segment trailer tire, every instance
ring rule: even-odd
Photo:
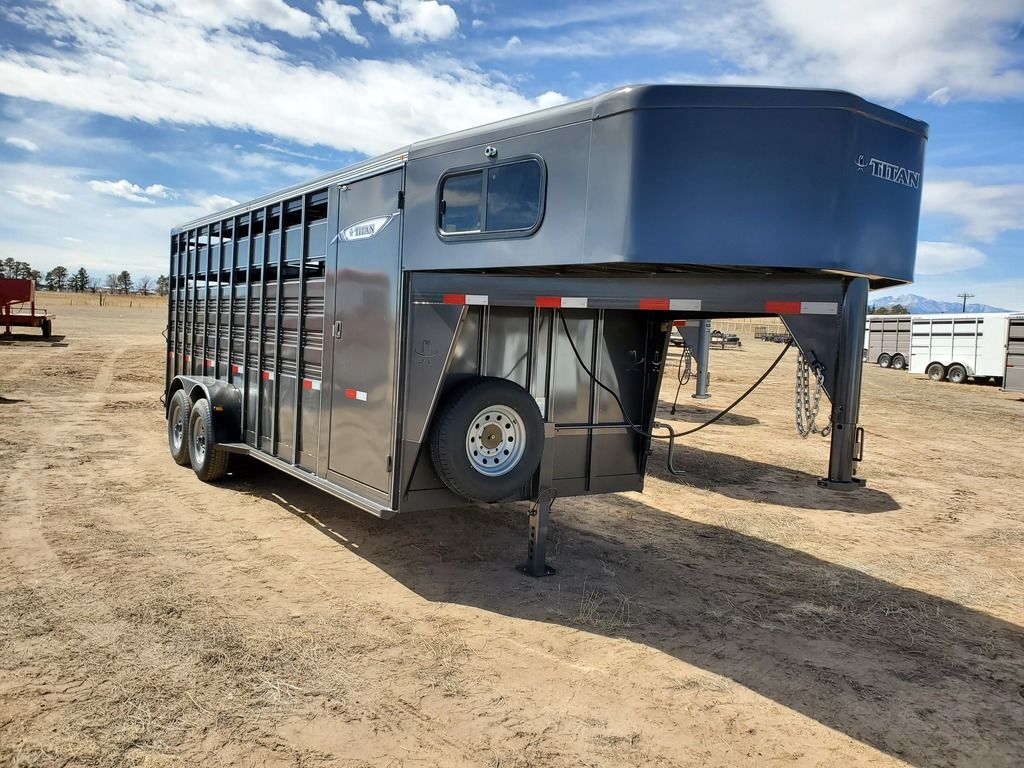
[[[172,396],[168,409],[168,442],[171,455],[177,464],[183,466],[189,466],[190,462],[189,445],[189,432],[191,408],[191,403],[183,390],[179,389]]]
[[[929,379],[933,381],[943,381],[946,376],[946,368],[940,363],[935,362],[929,365],[926,370],[926,374]]]
[[[902,355],[898,354],[892,357],[891,368],[898,370],[904,370],[906,367],[906,360]]]
[[[892,358],[888,353],[883,353],[877,358],[877,363],[881,368],[886,369],[890,368],[892,362]]]
[[[188,446],[192,467],[199,479],[205,482],[212,482],[220,479],[227,473],[231,454],[221,448],[213,441],[214,433],[211,408],[207,399],[201,399],[194,404],[191,411]]]
[[[951,383],[960,384],[966,381],[968,375],[966,369],[963,365],[954,363],[948,369],[946,378]]]
[[[520,499],[539,465],[544,443],[543,419],[533,397],[519,385],[501,378],[477,377],[458,385],[446,397],[433,420],[430,438],[430,448],[433,465],[443,483],[454,493],[473,501],[492,502]]]

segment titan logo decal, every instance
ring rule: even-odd
[[[412,350],[420,357],[419,364],[431,365],[431,359],[439,354],[437,351],[431,352],[431,341],[428,339],[424,339],[420,350]]]
[[[347,227],[339,233],[339,237],[346,242],[368,239],[376,235],[384,229],[388,224],[397,214],[391,214],[364,220]]]
[[[862,153],[855,163],[859,172],[863,172],[865,168],[870,168],[872,176],[917,190],[920,186],[920,173],[891,163],[874,158],[865,162],[865,157]]]

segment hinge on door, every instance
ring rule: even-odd
[[[398,194],[398,203],[397,207],[399,211],[404,209],[404,202],[405,200],[404,191],[400,190]]]
[[[393,456],[389,455],[386,458],[386,470],[389,474],[392,470],[392,457]]]

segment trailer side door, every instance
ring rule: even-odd
[[[1009,318],[1008,325],[1008,337],[1007,341],[1003,389],[1012,392],[1024,392],[1024,317]]]
[[[396,381],[396,330],[398,319],[402,219],[398,198],[402,188],[403,170],[398,170],[341,186],[339,193],[336,262],[331,276],[334,281],[334,318],[328,330],[333,347],[328,479],[361,490],[372,489],[388,495],[390,487]]]

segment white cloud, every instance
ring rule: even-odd
[[[28,206],[50,209],[56,208],[61,201],[70,200],[72,195],[48,188],[30,185],[18,184],[6,190],[9,194]]]
[[[369,17],[376,23],[387,27],[391,36],[406,43],[411,43],[445,39],[453,36],[460,25],[455,10],[449,5],[442,4],[434,0],[365,0],[364,5]]]
[[[933,275],[964,271],[981,266],[987,261],[986,255],[977,249],[970,246],[952,242],[942,242],[920,241],[918,245],[915,273],[921,275]]]
[[[722,2],[684,6],[665,2],[637,16],[636,23],[623,23],[617,18],[624,4],[597,1],[580,10],[562,10],[528,19],[506,19],[500,26],[517,30],[524,44],[511,51],[498,46],[480,46],[474,53],[488,57],[604,57],[635,53],[696,51],[711,55],[718,74],[670,74],[671,80],[844,88],[872,98],[893,102],[931,96],[938,104],[947,99],[993,99],[1024,96],[1024,71],[1021,67],[1018,30],[1024,10],[1024,0],[978,3],[959,3],[936,0],[858,0],[726,0]],[[525,34],[532,28],[551,29],[569,25],[566,33],[536,37]]]
[[[27,51],[0,48],[0,93],[130,120],[253,130],[311,145],[320,144],[374,155],[410,142],[537,109],[538,101],[524,97],[505,81],[451,59],[435,57],[416,62],[343,59],[329,67],[298,61],[277,46],[222,29],[214,32],[186,18],[119,4],[116,19],[103,12],[85,16],[70,15],[50,5],[37,9],[31,23],[51,37],[74,41],[70,48],[50,51],[40,44]]]
[[[12,136],[5,139],[5,144],[10,145],[29,152],[34,152],[38,151],[39,147],[36,143],[28,139]]]
[[[964,234],[973,239],[984,242],[993,242],[1002,232],[1024,229],[1024,184],[1004,184],[982,185],[960,180],[941,181],[925,181],[923,189],[923,209],[926,213],[948,215],[958,219],[964,223]]]
[[[156,9],[166,9],[210,28],[233,27],[259,25],[300,38],[316,38],[319,34],[319,25],[314,17],[280,0],[141,0],[144,4]],[[96,0],[62,0],[65,6],[83,6],[91,12]]]
[[[360,45],[367,45],[368,41],[366,37],[358,32],[354,26],[353,17],[362,14],[359,8],[349,5],[343,4],[334,0],[320,0],[317,6],[317,10],[329,28],[350,42]]]
[[[116,181],[110,181],[92,180],[87,183],[90,188],[99,193],[116,197],[135,202],[154,204],[154,198],[161,198],[165,199],[170,197],[174,194],[166,187],[160,184],[155,184],[144,187],[124,179]]]
[[[215,194],[214,195],[202,196],[195,201],[198,206],[202,209],[204,213],[211,213],[233,207],[240,203],[232,198],[221,195]]]

